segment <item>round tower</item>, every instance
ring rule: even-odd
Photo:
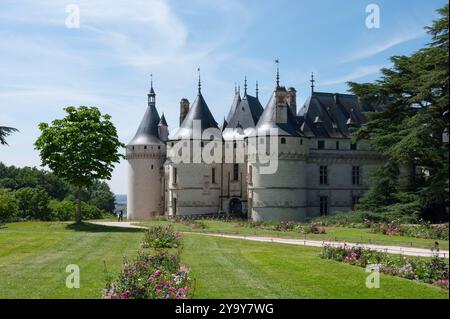
[[[128,163],[128,185],[127,208],[127,218],[130,220],[136,220],[149,218],[153,216],[162,214],[164,210],[163,175],[163,166],[166,156],[167,124],[164,118],[160,118],[156,108],[155,101],[156,95],[152,85],[148,94],[148,106],[137,131],[135,136],[126,147],[126,156]]]
[[[287,101],[293,102],[292,95],[293,89],[288,92],[279,84],[277,75],[277,86],[255,129],[255,134],[248,139],[249,149],[248,159],[249,183],[248,192],[250,217],[256,221],[274,220],[279,221],[304,221],[306,214],[307,197],[306,178],[307,171],[306,169],[307,149],[303,143],[303,136],[296,118]]]

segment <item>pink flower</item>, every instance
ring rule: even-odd
[[[156,270],[155,273],[156,276],[160,276],[161,275],[161,271],[160,270]]]

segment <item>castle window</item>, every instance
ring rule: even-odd
[[[318,149],[324,149],[325,147],[325,141],[321,140],[319,140],[318,143]]]
[[[320,171],[319,184],[322,185],[327,185],[328,183],[328,170],[327,166],[320,166]]]
[[[202,140],[201,145],[202,149],[204,146],[204,142]]]
[[[238,181],[239,179],[239,164],[234,164],[233,167],[233,179],[234,181]]]
[[[321,216],[325,216],[328,215],[328,197],[326,196],[320,196],[320,214]]]
[[[211,174],[212,178],[212,184],[215,184],[216,182],[216,168],[213,167],[212,170],[212,176]]]
[[[336,150],[339,150],[340,146],[340,145],[339,141],[336,141]]]
[[[237,148],[237,144],[235,141],[233,144],[233,148],[236,149]]]
[[[360,185],[360,167],[358,166],[352,166],[352,184],[355,185]]]
[[[173,184],[176,184],[177,182],[177,168],[175,167],[173,167],[172,174],[173,172],[173,177],[172,181],[173,179]]]
[[[132,146],[132,150],[136,149],[134,148],[136,147]]]
[[[300,139],[300,144],[303,145],[303,139]]]
[[[286,144],[286,138],[281,138],[281,144]]]
[[[151,165],[151,170],[155,169],[154,168],[154,165]]]
[[[144,149],[147,149],[147,146],[144,146]]]
[[[158,145],[158,149],[161,149],[160,145],[159,147]]]
[[[253,170],[251,165],[249,165],[248,180],[249,185],[252,185]]]
[[[357,150],[357,144],[355,143],[351,143],[350,148],[352,150]]]

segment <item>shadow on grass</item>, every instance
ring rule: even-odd
[[[66,229],[77,231],[86,232],[109,232],[114,233],[112,232],[121,233],[135,233],[142,232],[146,229],[133,228],[117,227],[111,226],[107,226],[83,222],[79,224],[73,223],[66,225]]]

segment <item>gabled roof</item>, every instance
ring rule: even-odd
[[[201,133],[205,130],[209,128],[214,128],[218,129],[218,124],[215,120],[208,107],[200,91],[180,127],[170,139],[174,140],[183,139],[194,139],[194,121],[200,121]]]
[[[311,136],[327,138],[349,138],[351,134],[349,126],[359,127],[367,121],[363,113],[357,97],[353,95],[333,93],[313,92],[311,96],[308,98],[303,107],[299,110],[298,117],[302,130],[306,136]]]
[[[155,106],[152,102],[147,108],[136,133],[134,138],[127,144],[131,146],[138,145],[161,144],[165,144],[159,139],[158,125],[160,121],[160,117]]]
[[[276,92],[274,91],[256,126],[255,131],[256,135],[268,135],[271,129],[275,129],[278,135],[287,136],[303,136],[298,123],[296,115],[293,114],[290,107],[286,103],[287,113],[287,123],[277,123],[276,120],[277,107],[276,98]]]

